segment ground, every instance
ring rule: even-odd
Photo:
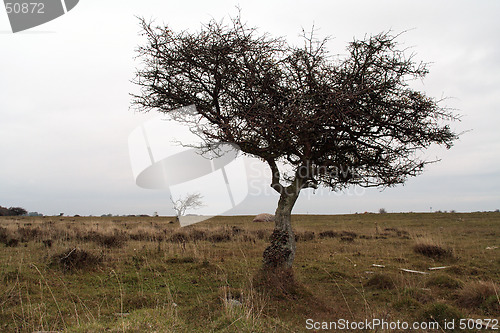
[[[297,237],[297,251],[293,272],[283,272],[278,276],[261,272],[262,255],[273,227],[273,223],[252,223],[252,216],[219,217],[182,229],[170,217],[0,217],[0,332],[59,331],[68,332],[319,332],[323,326],[348,321],[356,323],[377,320],[388,323],[430,323],[438,320],[442,326],[438,330],[422,329],[413,332],[446,331],[445,324],[469,325],[473,332],[486,329],[487,321],[477,322],[468,319],[493,319],[489,324],[491,329],[500,316],[500,213],[408,213],[404,214],[365,214],[326,216],[304,215],[293,216],[292,221]],[[400,331],[375,327],[367,332]]]

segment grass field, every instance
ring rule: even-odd
[[[262,255],[273,227],[272,223],[252,223],[252,216],[218,217],[183,229],[165,217],[0,217],[0,332],[56,331],[61,332],[306,332],[306,319],[329,322],[341,320],[360,321],[376,319],[388,322],[440,322],[464,319],[498,319],[500,315],[500,213],[408,213],[404,214],[372,214],[323,216],[301,215],[292,217],[297,237],[297,250],[293,275],[269,276],[260,270]],[[444,331],[419,329],[413,332]],[[391,331],[379,328],[370,331]]]

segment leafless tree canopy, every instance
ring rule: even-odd
[[[148,42],[137,50],[144,67],[138,70],[135,82],[142,87],[142,95],[135,96],[134,103],[142,110],[156,109],[165,112],[194,103],[202,119],[209,122],[202,134],[208,142],[235,142],[244,152],[260,157],[273,169],[275,189],[279,189],[280,174],[276,162],[290,163],[304,179],[304,186],[322,184],[336,189],[348,184],[367,186],[392,185],[404,182],[407,177],[420,173],[427,162],[419,159],[415,153],[434,143],[450,147],[457,137],[443,121],[456,119],[450,111],[440,106],[438,101],[410,88],[408,82],[425,76],[429,72],[425,63],[416,63],[399,48],[394,36],[389,33],[383,33],[350,43],[346,59],[337,59],[329,55],[325,47],[328,39],[317,41],[313,35],[304,35],[304,46],[290,46],[282,39],[258,34],[257,30],[246,26],[237,17],[230,26],[213,21],[194,34],[186,31],[175,33],[167,27],[154,27],[142,19],[143,32]]]
[[[188,209],[197,209],[203,206],[202,197],[200,193],[188,193],[185,197],[181,197],[176,200],[170,199],[173,205],[173,209],[175,210],[177,218],[184,216]]]
[[[282,195],[276,215],[276,228],[285,228],[279,210],[285,208],[284,221],[301,189],[321,185],[337,190],[350,185],[373,186],[391,186],[405,182],[408,177],[418,175],[429,162],[420,158],[418,153],[433,144],[451,147],[457,136],[447,124],[457,118],[437,100],[411,88],[409,84],[412,80],[423,79],[428,72],[427,64],[414,61],[413,55],[400,47],[396,41],[398,37],[386,32],[351,42],[347,48],[347,54],[344,58],[330,56],[326,48],[328,39],[317,40],[314,33],[303,35],[303,45],[290,45],[282,38],[274,38],[246,25],[237,17],[228,24],[212,21],[196,32],[174,32],[169,27],[155,26],[143,20],[141,22],[146,43],[138,48],[138,56],[143,65],[137,72],[134,82],[141,87],[141,93],[134,96],[134,104],[141,111],[157,110],[167,113],[177,108],[192,104],[196,105],[198,115],[189,119],[202,127],[202,135],[206,143],[227,142],[238,145],[243,152],[256,156],[267,162],[272,171],[272,187]],[[280,166],[285,164],[293,171],[286,174]]]

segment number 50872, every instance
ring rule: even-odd
[[[5,3],[5,7],[8,15],[9,14],[13,13],[16,14],[44,14],[44,3],[37,3],[33,2],[31,3]]]

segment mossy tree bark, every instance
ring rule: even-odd
[[[267,269],[291,269],[295,257],[296,247],[295,236],[292,228],[291,219],[291,213],[294,205],[299,196],[301,185],[297,179],[291,186],[281,189],[280,199],[275,214],[275,227],[270,239],[270,244],[263,253],[263,266]]]

